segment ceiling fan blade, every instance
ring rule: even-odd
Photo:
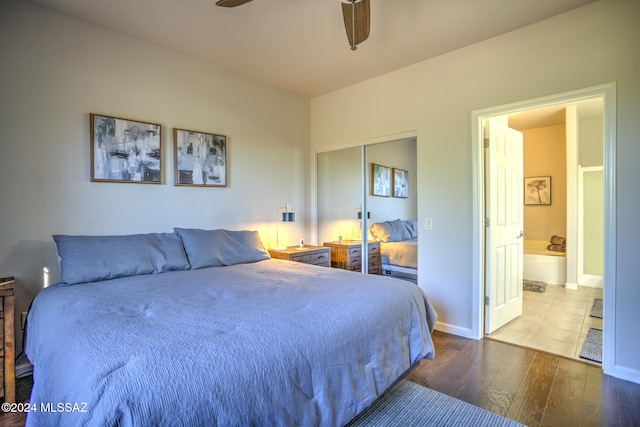
[[[349,2],[342,2],[342,8],[345,27],[350,45],[352,50],[356,50],[356,46],[367,39],[369,37],[370,27],[370,0],[361,0],[357,2],[347,1]]]
[[[217,6],[226,7],[236,7],[252,1],[253,0],[218,0],[216,3]]]

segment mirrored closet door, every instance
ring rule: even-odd
[[[363,190],[363,151],[361,146],[319,153],[317,157],[317,195],[318,241],[320,245],[325,242],[341,239],[345,241],[354,240],[360,236],[360,230],[356,230],[356,225],[353,219],[353,210],[362,204]]]
[[[332,267],[377,274],[391,275],[415,281],[417,277],[417,233],[416,142],[415,138],[398,140],[317,153],[317,178],[318,244],[331,247]]]

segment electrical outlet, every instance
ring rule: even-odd
[[[425,218],[425,230],[432,230],[432,218]]]
[[[25,328],[26,321],[27,317],[27,312],[22,312],[21,315],[21,329],[24,330]]]

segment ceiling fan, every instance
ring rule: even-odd
[[[356,50],[358,45],[368,38],[370,30],[370,0],[341,0],[344,22],[348,40],[352,50]],[[216,5],[223,7],[237,7],[253,0],[217,0]]]

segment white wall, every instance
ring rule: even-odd
[[[0,198],[2,205],[0,217],[0,277],[13,276],[17,278],[17,312],[26,311],[31,299],[43,285],[43,268],[49,269],[49,283],[57,282],[59,275],[51,234],[118,234],[171,231],[174,226],[201,228],[259,229],[264,245],[274,245],[276,209],[288,202],[296,213],[295,242],[308,228],[305,170],[309,169],[309,101],[238,77],[220,68],[211,66],[89,24],[25,1],[0,1]],[[90,183],[90,150],[89,116],[91,112],[162,123],[162,149],[165,185]],[[173,127],[227,135],[229,176],[227,188],[173,187]]]
[[[603,142],[602,138],[603,132],[603,121],[601,117],[597,119],[585,120],[580,121],[579,130],[580,139],[579,148],[579,162],[582,167],[601,166],[603,165]]]
[[[368,192],[367,207],[372,216],[368,225],[378,222],[400,219],[407,220],[413,220],[417,218],[417,185],[416,142],[414,138],[391,142],[369,145],[366,150],[369,167],[368,173],[371,174],[371,164],[373,163],[392,168],[402,169],[408,171],[408,188],[409,198],[371,196],[371,187]],[[371,185],[370,179],[367,185]]]
[[[637,279],[640,275],[636,246],[640,238],[640,230],[636,225],[637,212],[640,208],[640,194],[637,190],[640,174],[637,164],[640,153],[637,137],[640,133],[640,73],[640,58],[638,54],[640,3],[634,0],[602,0],[571,12],[314,99],[311,104],[311,149],[418,129],[418,218],[420,223],[427,217],[433,217],[433,230],[419,235],[419,283],[427,292],[439,312],[439,328],[469,336],[473,326],[472,215],[473,208],[471,118],[472,111],[617,81],[617,262],[616,266],[617,290],[614,313],[604,314],[615,316],[616,360],[617,371],[636,379],[640,378],[640,346],[635,325],[640,323],[640,313],[637,309],[640,293]],[[359,111],[356,117],[347,115],[351,111]]]

